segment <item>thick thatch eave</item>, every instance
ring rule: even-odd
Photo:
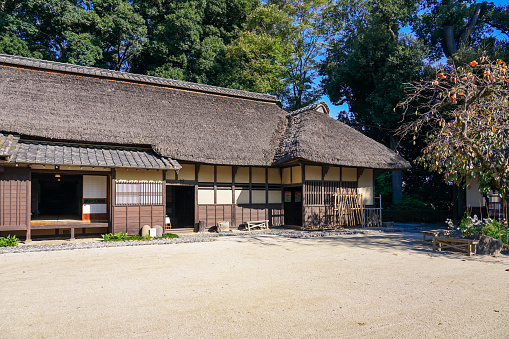
[[[291,113],[287,116],[288,126],[275,158],[275,164],[282,164],[296,158],[301,158],[312,162],[344,166],[394,170],[410,168],[410,164],[400,156],[388,148],[348,126],[332,118],[321,109],[315,110],[322,105],[316,104]]]

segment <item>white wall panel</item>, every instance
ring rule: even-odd
[[[103,176],[83,175],[83,198],[107,198],[107,176]]]

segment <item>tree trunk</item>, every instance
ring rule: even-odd
[[[474,12],[467,25],[464,29],[459,39],[458,44],[460,49],[462,49],[468,47],[468,43],[470,39],[470,36],[474,30],[478,20],[480,16],[481,11],[482,3],[477,3]]]
[[[453,187],[453,197],[452,195],[453,203],[453,224],[458,226],[459,222],[458,203],[458,185],[454,184]]]
[[[393,204],[397,204],[401,201],[402,197],[402,172],[400,171],[393,171],[392,174],[392,179],[393,199]],[[391,135],[390,138],[390,147],[393,151],[394,150],[396,149],[397,143],[393,135]]]
[[[442,46],[444,53],[446,56],[448,58],[457,53],[457,47],[456,42],[454,36],[454,27],[452,26],[445,26],[443,27],[444,35],[443,39],[444,38]]]
[[[474,11],[467,24],[463,29],[460,36],[456,39],[454,33],[454,27],[448,19],[443,27],[443,37],[442,48],[445,55],[448,58],[452,56],[457,53],[458,49],[463,49],[469,46],[470,37],[474,30],[477,24],[479,19],[482,15],[482,2],[476,4]],[[442,5],[448,7],[448,11],[452,11],[453,2],[449,0],[443,0]]]

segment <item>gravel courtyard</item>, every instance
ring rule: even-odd
[[[509,338],[509,257],[468,256],[457,253],[434,253],[429,246],[421,245],[421,234],[401,233],[372,233],[313,238],[294,238],[265,234],[245,236],[221,237],[211,242],[125,247],[84,249],[65,251],[0,254],[0,281],[2,300],[0,307],[0,338],[164,338],[331,338],[346,337],[399,338],[468,337],[491,338]]]

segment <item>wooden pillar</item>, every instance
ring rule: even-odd
[[[27,191],[27,195],[26,197],[27,201],[26,222],[26,236],[25,240],[27,241],[31,241],[31,170],[29,167],[28,172],[28,181],[26,187]]]
[[[110,210],[110,215],[111,215],[109,223],[109,228],[111,232],[112,233],[116,233],[116,230],[114,229],[115,221],[115,206],[117,202],[116,201],[116,169],[112,169],[111,178],[111,189]]]
[[[268,180],[268,168],[265,168],[265,218],[263,218],[269,220],[269,226],[272,226],[271,221],[269,210],[269,199]]]
[[[214,193],[214,204],[217,205],[217,167],[218,166],[214,165],[214,181],[213,185]]]
[[[237,166],[232,166],[232,212],[231,221],[232,219],[232,226],[237,227],[238,227],[236,220],[236,209],[237,205],[235,199],[235,178],[238,168]]]
[[[195,202],[194,215],[194,219],[195,227],[199,227],[199,223],[200,219],[198,201],[198,177],[200,168],[200,164],[195,164]]]
[[[252,203],[252,169],[253,168],[249,167],[249,205],[253,204]],[[250,207],[251,209],[251,206]]]
[[[304,228],[305,226],[305,214],[306,216],[305,210],[306,202],[305,195],[306,197],[305,190],[305,165],[301,164],[301,171],[302,179],[301,177],[302,187],[301,197],[302,207],[302,213],[301,228]]]

